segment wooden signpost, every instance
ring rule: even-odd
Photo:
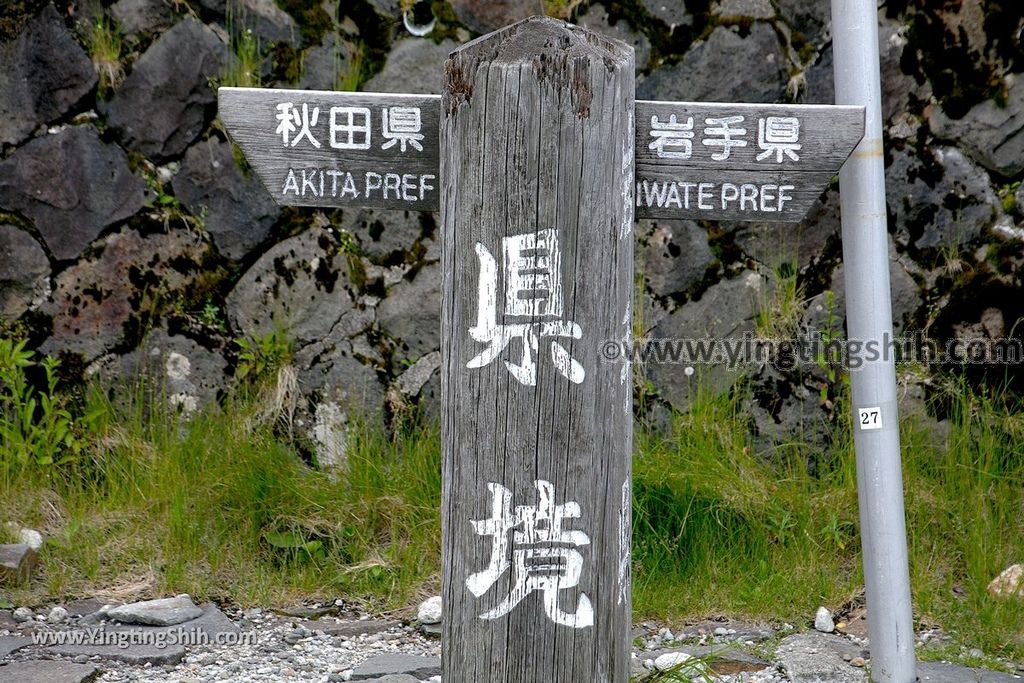
[[[601,342],[629,339],[631,320],[634,216],[797,222],[828,183],[863,134],[862,107],[634,102],[634,53],[627,45],[560,21],[534,17],[459,47],[447,62],[441,97],[221,88],[220,117],[274,197],[283,204],[440,210],[442,226],[443,562],[443,679],[459,683],[626,683],[630,668],[630,592],[632,383],[629,365],[600,362]]]
[[[864,108],[853,106],[691,103],[635,101],[635,211],[637,218],[678,218],[792,223],[801,220],[850,154],[863,132]],[[440,142],[441,96],[232,88],[220,88],[220,116],[265,185],[279,204],[304,206],[382,208],[433,211],[440,209]]]

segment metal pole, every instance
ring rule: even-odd
[[[846,286],[847,327],[851,346],[850,362],[859,504],[871,656],[871,678],[877,683],[910,683],[916,681],[914,639],[904,507],[894,362],[891,343],[892,327],[881,111],[877,8],[875,0],[832,0],[832,16],[836,103],[865,106],[865,135],[840,173],[843,254]]]

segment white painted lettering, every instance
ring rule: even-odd
[[[661,208],[664,204],[667,192],[667,183],[659,183],[655,180],[648,185],[648,181],[644,180],[644,186],[645,200],[648,207],[652,206],[655,202]]]
[[[297,197],[300,193],[296,177],[293,169],[290,168],[283,187],[282,194],[287,194],[290,188]]]
[[[419,197],[421,201],[424,199],[425,194],[427,191],[435,189],[432,185],[428,184],[427,180],[435,180],[437,176],[430,174],[420,175],[420,193]]]
[[[368,200],[371,196],[374,189],[381,189],[383,178],[380,173],[370,172],[366,172],[365,179],[365,195]]]
[[[779,185],[778,207],[778,211],[783,212],[785,202],[791,201],[794,198],[790,195],[786,194],[787,191],[791,191],[795,189],[795,186],[789,185]]]
[[[665,202],[666,209],[674,204],[676,208],[681,208],[681,202],[678,190],[677,183],[673,182],[670,185],[668,195]]]
[[[690,189],[697,186],[695,183],[683,182],[680,184],[683,189],[684,193],[684,208],[689,210],[690,206]]]
[[[406,201],[417,201],[416,193],[413,191],[410,195],[410,190],[415,190],[416,186],[415,182],[416,176],[412,174],[404,174],[401,178],[402,182],[401,186],[402,192],[402,198]]]
[[[345,173],[345,180],[341,195],[344,199],[349,193],[355,199],[359,198],[360,194],[356,186],[352,173]]]
[[[330,169],[325,172],[332,177],[332,184],[331,197],[337,197],[337,182],[338,176],[343,175],[344,172],[334,169]]]
[[[738,200],[740,191],[739,192],[739,187],[731,183],[723,183],[721,191],[721,204],[722,210],[726,210],[728,207],[728,202]]]
[[[775,196],[774,192],[778,186],[773,184],[761,185],[760,208],[762,212],[776,212],[776,207],[770,203],[775,200]]]
[[[386,173],[384,177],[383,188],[383,199],[387,200],[389,191],[394,191],[396,200],[401,198],[400,192],[401,176],[395,173]]]
[[[741,186],[740,209],[741,211],[746,210],[746,205],[749,200],[751,210],[757,211],[757,202],[758,190],[756,186],[752,184],[746,183]]]
[[[331,147],[335,149],[355,149],[362,150],[369,149],[371,145],[371,113],[368,107],[332,107],[330,111],[329,133],[330,137],[329,142]]]
[[[304,198],[306,195],[306,190],[308,186],[310,192],[313,196],[317,196],[317,190],[316,186],[313,182],[318,172],[315,170],[310,171],[308,175],[306,170],[302,168],[302,178],[301,193]]]
[[[713,209],[713,205],[710,202],[706,203],[705,200],[710,200],[712,197],[711,190],[713,187],[713,183],[700,183],[698,186],[698,208],[702,210],[709,210]]]

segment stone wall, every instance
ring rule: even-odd
[[[185,411],[214,400],[228,388],[239,359],[236,341],[283,330],[295,347],[294,361],[307,412],[323,425],[342,424],[354,409],[382,424],[416,403],[437,416],[440,263],[437,216],[390,211],[322,211],[279,208],[250,173],[218,123],[214,87],[246,66],[244,47],[257,44],[261,57],[248,77],[268,86],[332,89],[357,83],[366,91],[439,92],[444,58],[456,44],[542,9],[542,3],[459,0],[431,3],[437,24],[427,38],[412,36],[403,26],[398,0],[309,3],[289,0],[119,0],[114,4],[20,1],[6,4],[0,30],[0,320],[7,332],[27,335],[42,352],[62,355],[66,373],[109,378],[115,387],[146,369],[165,380],[170,398]],[[891,275],[897,330],[926,329],[932,337],[1009,335],[1024,313],[1021,278],[1024,254],[1024,58],[1021,13],[1012,1],[891,0],[880,7]],[[776,311],[789,330],[826,328],[843,309],[837,191],[833,186],[800,226],[643,221],[637,233],[637,274],[645,296],[636,331],[661,337],[738,336],[772,327],[764,312],[785,304],[787,288],[798,282],[797,309]],[[834,93],[828,3],[822,0],[562,0],[546,7],[636,46],[640,98],[829,103]],[[821,437],[831,420],[835,377],[822,368],[777,368],[748,368],[753,420],[760,438]],[[656,420],[669,405],[685,409],[699,380],[724,391],[738,376],[724,369],[648,364],[637,369],[644,416]],[[122,36],[113,61],[103,56],[94,26],[102,19]],[[421,2],[414,21],[429,22],[431,13]]]

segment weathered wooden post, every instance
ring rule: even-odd
[[[443,531],[444,677],[447,683],[626,683],[630,670],[631,368],[628,359],[601,360],[609,345],[630,341],[634,206],[639,217],[799,222],[864,133],[864,107],[634,101],[633,48],[563,22],[536,17],[481,38],[454,51],[446,66],[444,96],[220,88],[220,116],[270,192],[281,205],[441,210],[444,276],[441,327],[444,463]]]
[[[559,21],[535,17],[461,47],[447,61],[441,108],[441,211],[443,230],[442,356],[444,479],[443,528],[444,680],[462,683],[626,682],[629,676],[631,379],[628,367],[599,361],[601,340],[623,340],[629,335],[633,241],[634,58],[631,47]]]

